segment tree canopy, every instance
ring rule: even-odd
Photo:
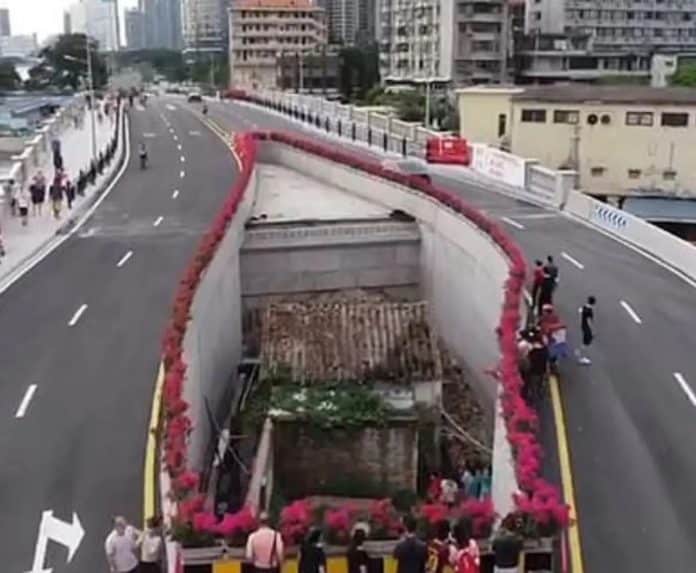
[[[14,63],[7,61],[0,61],[0,90],[15,90],[21,87],[21,79],[17,72]]]
[[[27,88],[42,89],[50,87],[78,89],[87,75],[87,49],[86,45],[87,37],[83,34],[65,34],[58,37],[54,43],[43,48],[39,54],[42,61],[29,72],[30,78],[27,83]],[[96,89],[106,85],[108,78],[108,74],[105,60],[98,54],[98,42],[89,38],[94,85]]]

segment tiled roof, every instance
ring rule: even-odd
[[[335,302],[327,304],[312,304],[292,303],[270,304],[262,319],[261,357],[263,373],[285,366],[291,370],[293,380],[306,383],[342,380],[401,383],[442,380],[442,365],[436,338],[428,322],[428,307],[426,302],[404,303]]]

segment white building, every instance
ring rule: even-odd
[[[9,57],[24,58],[34,54],[38,49],[38,43],[35,35],[17,35],[13,36],[0,36],[0,56],[5,57]]]
[[[455,20],[453,0],[379,0],[376,9],[376,33],[380,49],[380,76],[388,82],[405,82],[428,78],[448,79],[452,77],[453,49]]]
[[[224,53],[227,47],[228,37],[228,24],[227,7],[231,3],[227,0],[182,0],[181,7],[183,41],[184,45],[184,51],[188,53]]]
[[[84,33],[98,41],[100,51],[114,51],[118,49],[117,34],[117,23],[116,19],[117,11],[115,2],[100,0],[80,0],[70,7],[70,20],[73,33]]]

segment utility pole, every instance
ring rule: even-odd
[[[91,137],[92,157],[95,161],[97,157],[96,129],[95,114],[96,103],[94,87],[93,70],[91,52],[90,39],[88,35],[85,35],[86,41],[87,70],[88,80],[88,86],[90,94],[91,126]]]
[[[120,15],[119,12],[119,0],[113,0],[114,4],[115,14],[115,19],[116,39],[115,50],[116,52],[120,51],[121,41]]]

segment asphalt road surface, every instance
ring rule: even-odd
[[[437,182],[455,191],[493,217],[503,222],[525,250],[529,260],[554,254],[560,268],[560,284],[555,303],[570,326],[570,343],[576,345],[580,340],[578,309],[590,293],[598,297],[595,328],[597,337],[591,353],[594,363],[588,367],[569,362],[562,366],[562,399],[565,410],[585,569],[591,573],[656,573],[693,573],[696,569],[696,454],[692,439],[696,432],[696,327],[696,290],[665,269],[631,249],[564,216],[491,192],[484,182],[461,169],[435,169]],[[210,104],[210,117],[230,130],[271,129],[298,131],[314,138],[325,136],[262,109],[230,102]],[[547,405],[543,409],[545,445],[550,460],[549,473],[554,474],[555,443],[550,412]],[[357,152],[378,157],[380,153],[353,146]],[[330,138],[332,144],[353,147]]]
[[[179,276],[232,184],[237,170],[228,149],[181,102],[166,105],[154,99],[147,109],[131,111],[131,150],[144,138],[150,150],[150,168],[140,171],[136,152],[131,154],[130,165],[114,189],[81,230],[0,296],[0,320],[4,330],[0,342],[0,560],[2,573],[20,573],[31,570],[42,511],[53,510],[55,518],[70,522],[76,511],[86,533],[71,564],[66,566],[67,550],[50,541],[44,566],[58,573],[107,571],[102,545],[113,514],[122,514],[141,526],[144,446],[160,352],[160,342]],[[31,385],[36,385],[21,418],[16,417]]]

